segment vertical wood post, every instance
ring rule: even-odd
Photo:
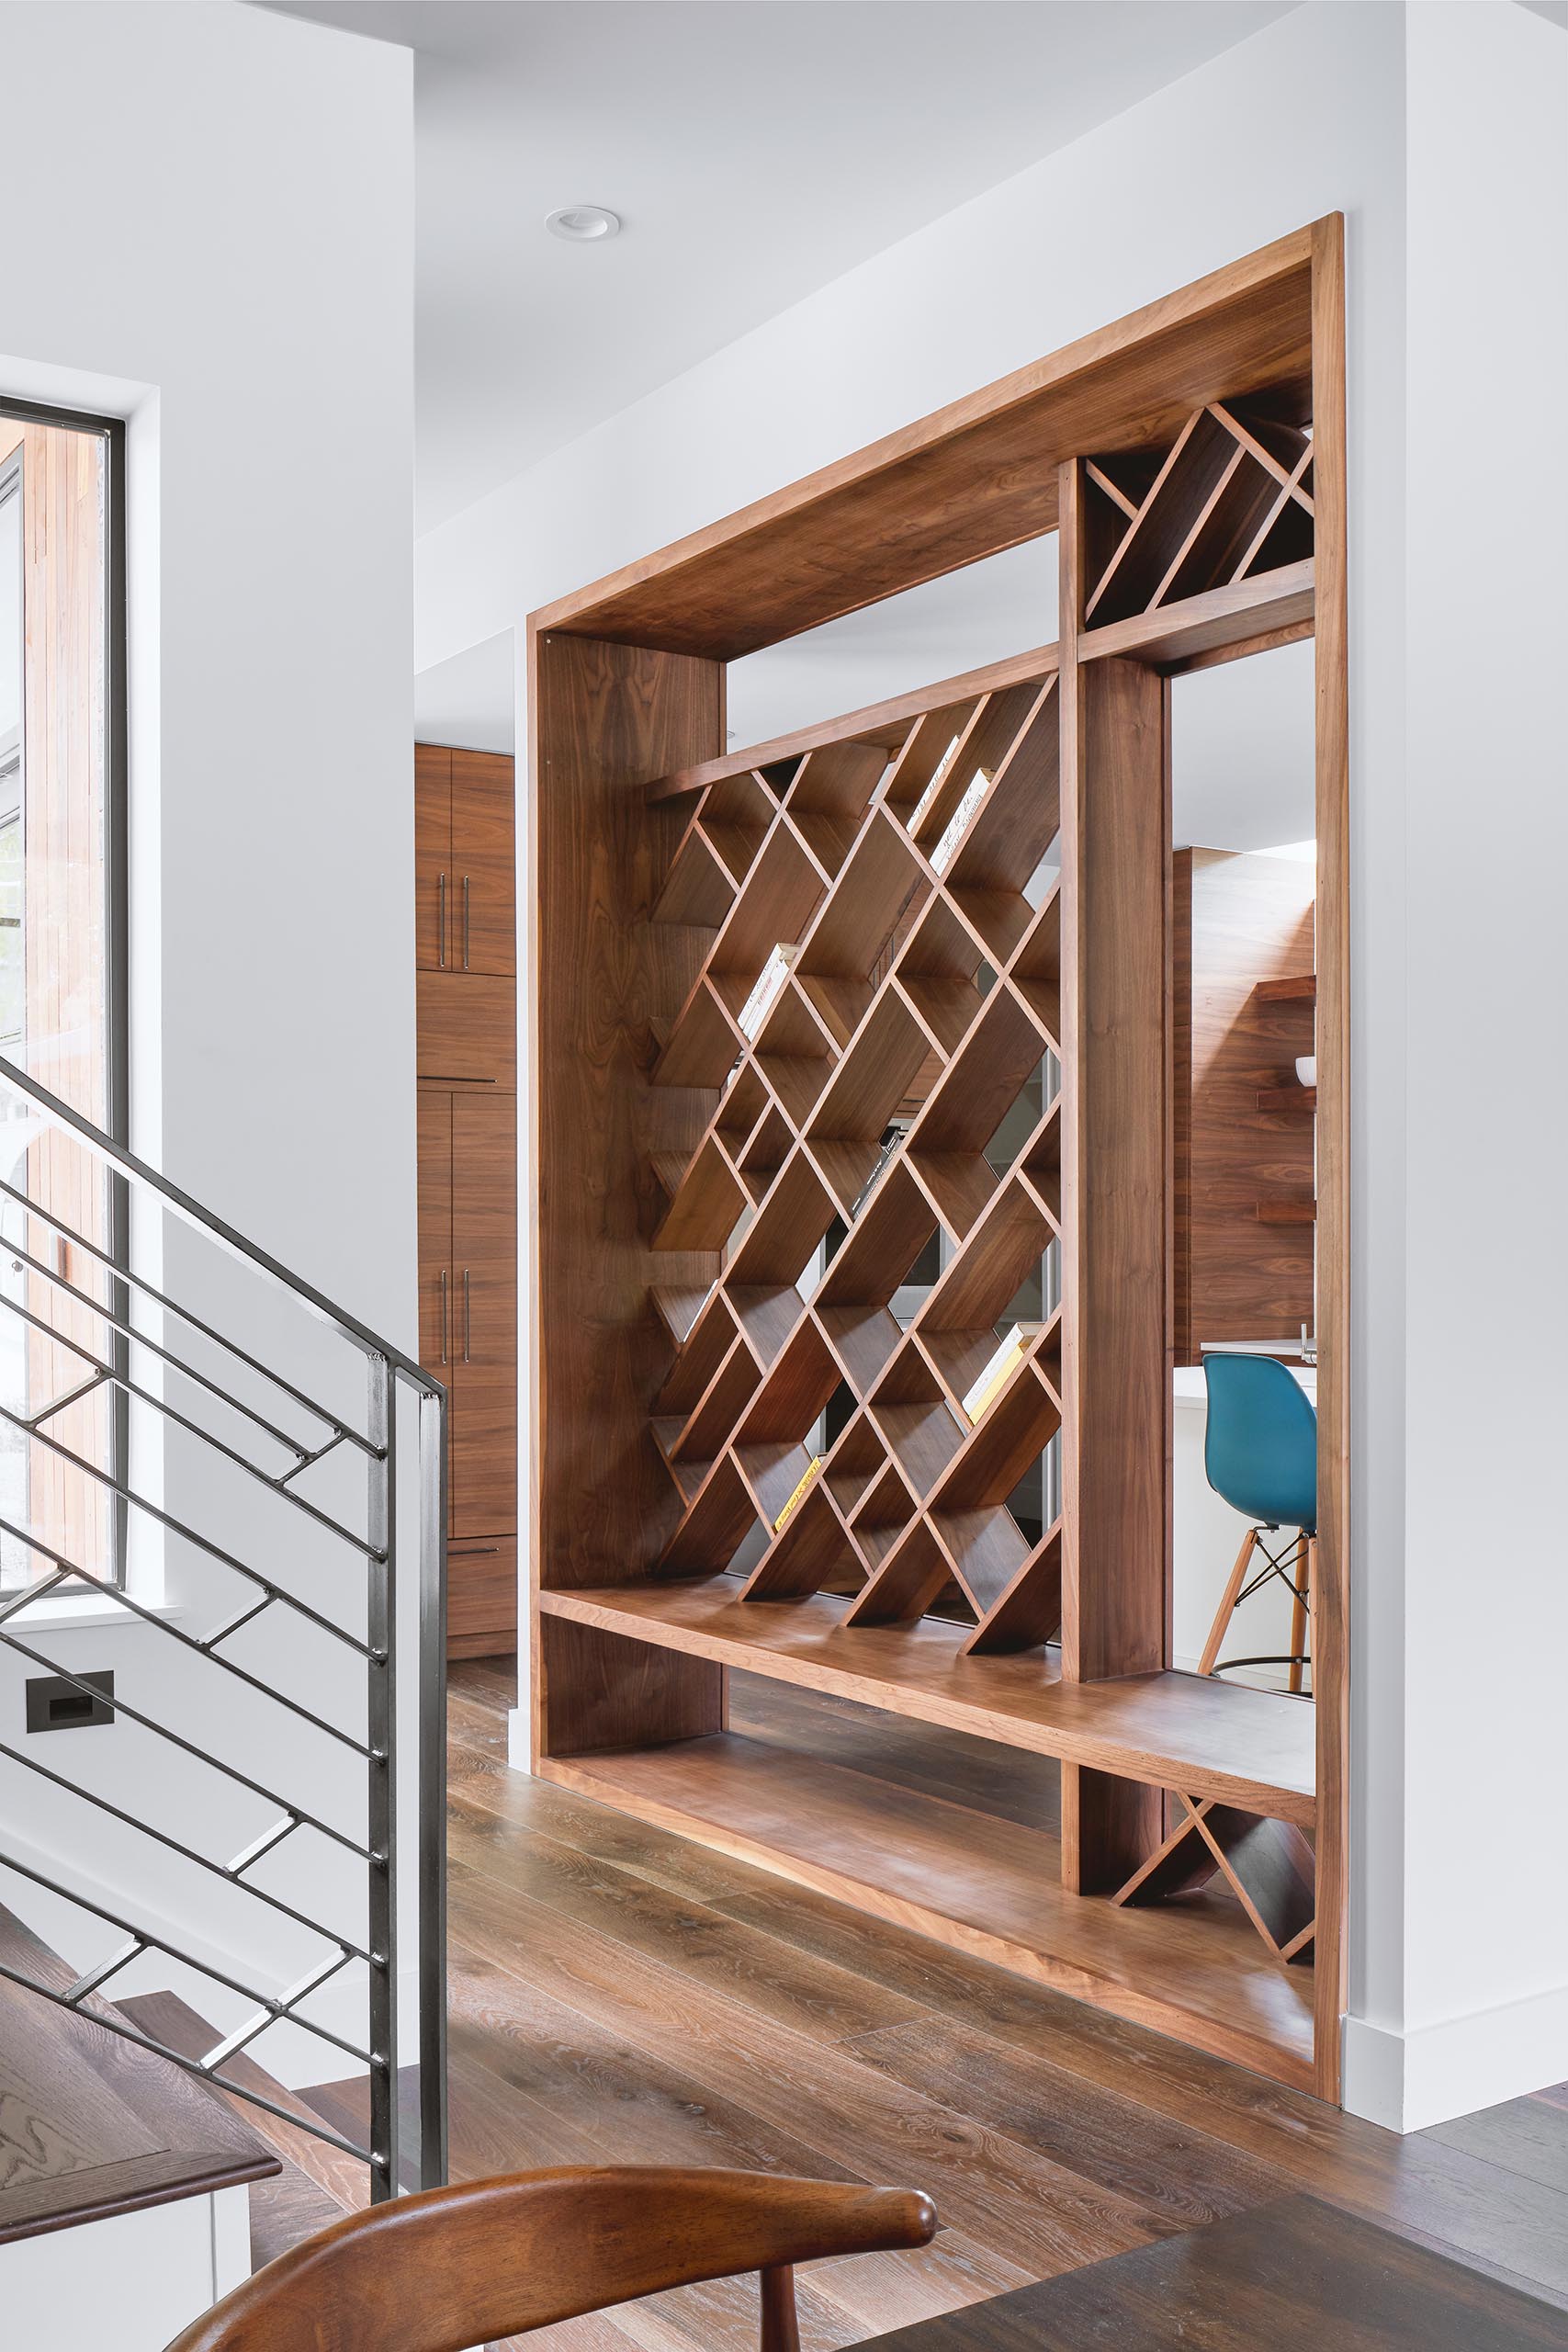
[[[1060,503],[1063,971],[1064,1360],[1068,1408],[1064,1453],[1063,1674],[1080,1681],[1162,1669],[1168,1656],[1171,1396],[1169,781],[1168,686],[1156,672],[1129,661],[1078,662],[1085,582],[1084,473],[1079,460],[1064,466]],[[1121,1883],[1161,1837],[1160,1792],[1079,1767],[1063,1770],[1063,1883],[1083,1894]]]
[[[1315,2052],[1318,2094],[1335,2104],[1340,2098],[1340,2023],[1345,1993],[1348,1751],[1349,1415],[1349,974],[1348,594],[1343,215],[1334,214],[1313,224],[1312,282],[1315,628],[1317,1193],[1316,1315],[1318,1447],[1318,1531],[1314,1565],[1313,1674],[1317,1740],[1317,1926],[1314,1944]]]
[[[641,786],[664,772],[716,755],[724,745],[724,664],[713,661],[535,628],[529,632],[530,788],[536,908],[536,1027],[532,1095],[534,1363],[531,1582],[535,1590],[623,1582],[645,1573],[675,1524],[679,1499],[654,1446],[648,1418],[670,1351],[649,1302],[654,1282],[705,1285],[718,1270],[712,1253],[652,1253],[648,1246],[660,1209],[652,1156],[692,1152],[712,1109],[711,1094],[649,1084],[658,1021],[673,1015],[701,965],[697,933],[649,920],[682,820],[680,810],[648,808]],[[534,1628],[536,1753],[652,1743],[711,1731],[722,1721],[723,1669],[710,1663],[555,1623]]]

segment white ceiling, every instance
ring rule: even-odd
[[[515,473],[876,252],[1059,147],[1287,12],[1293,0],[264,0],[275,8],[416,50],[418,528],[426,531]],[[623,234],[604,244],[572,246],[545,233],[544,214],[572,202],[597,202],[623,215]]]

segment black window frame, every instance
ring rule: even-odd
[[[0,417],[94,435],[104,447],[105,1005],[105,1131],[120,1148],[130,1148],[129,706],[127,604],[126,424],[123,418],[12,397],[0,389]],[[118,1379],[112,1411],[112,1470],[120,1486],[130,1477],[130,1342],[117,1331],[108,1355]],[[113,1172],[108,1177],[109,1253],[117,1268],[130,1268],[130,1200],[128,1180]],[[122,1493],[116,1491],[112,1519],[112,1557],[104,1566],[102,1580],[118,1590],[126,1587],[130,1510]],[[110,1284],[110,1305],[118,1322],[130,1323],[130,1291],[124,1282]],[[55,1589],[62,1595],[93,1589],[69,1580]],[[26,734],[24,713],[23,754],[25,786]]]

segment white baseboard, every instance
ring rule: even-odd
[[[1348,2110],[1401,2133],[1419,2131],[1568,2079],[1568,1985],[1529,1997],[1403,2032],[1350,2017],[1344,2021],[1343,2098]]]
[[[508,1712],[508,1760],[510,1768],[526,1775],[532,1772],[530,1716],[528,1708],[520,1704]]]

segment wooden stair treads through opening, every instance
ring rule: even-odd
[[[81,2011],[70,2013],[7,1978],[0,1978],[0,2243],[268,2177],[280,2170],[277,2158],[220,2098],[153,2053],[139,2049]],[[76,1973],[10,1913],[0,1907],[0,1962],[64,1992]],[[98,2013],[118,2014],[106,2001]]]
[[[291,2092],[243,2051],[225,2062],[225,2070],[236,2082],[264,2096],[300,2119],[295,2124],[224,2094],[225,2098],[279,2158],[276,2177],[256,2184],[251,2191],[251,2248],[255,2268],[368,2201],[368,2167],[313,2134],[323,2119],[301,2093]],[[128,1997],[119,2006],[131,2021],[183,2056],[198,2059],[220,2039],[216,2029],[171,1991]]]

